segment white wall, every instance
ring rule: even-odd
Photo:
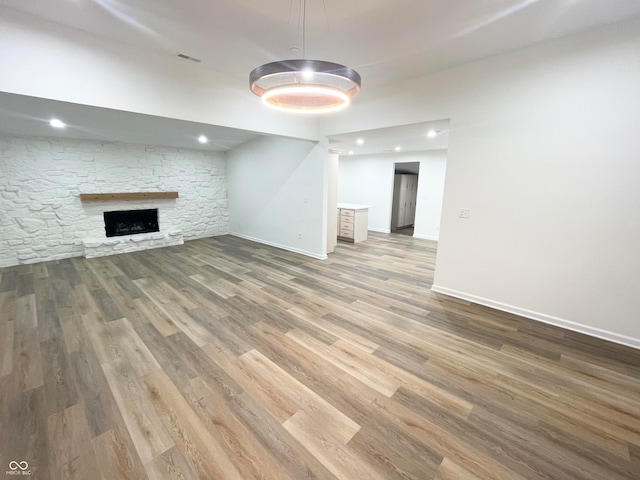
[[[338,203],[352,203],[370,206],[368,213],[368,226],[369,230],[384,232],[390,232],[391,205],[392,199],[394,169],[392,160],[383,155],[365,155],[361,156],[339,156],[338,188]]]
[[[302,140],[278,137],[260,137],[226,153],[229,200],[230,230],[235,235],[318,258],[326,258],[326,243],[325,196],[326,187],[325,168],[328,153],[326,144]]]
[[[421,155],[417,194],[416,211],[414,230],[414,237],[439,241],[439,237],[444,190],[447,158],[447,152],[442,150],[437,151],[428,151]]]
[[[339,154],[329,150],[326,160],[325,173],[325,201],[326,207],[324,223],[327,225],[322,228],[326,228],[326,252],[330,253],[334,252],[337,245],[337,239],[338,231],[336,218],[338,201],[337,198],[338,185],[339,165]]]
[[[451,118],[451,127],[442,222],[434,286],[435,290],[613,340],[640,347],[640,324],[637,320],[640,309],[640,233],[638,181],[640,177],[640,144],[637,140],[640,113],[640,22],[636,20],[474,63],[375,91],[362,91],[363,99],[346,113],[324,124],[329,133],[367,129],[437,118]],[[471,217],[466,220],[457,218],[459,208],[471,208]]]
[[[446,162],[446,151],[435,150],[422,152],[349,156],[340,156],[339,162],[338,193],[338,201],[342,203],[352,203],[370,205],[369,214],[369,230],[389,233],[390,229],[395,163],[419,162],[420,166],[414,236],[438,241]]]
[[[106,238],[101,222],[102,210],[109,209],[159,208],[159,222],[161,231],[182,230],[185,239],[192,239],[228,233],[228,212],[224,155],[204,151],[126,144],[59,139],[0,135],[0,267],[83,255],[83,241],[101,236]],[[137,192],[137,191],[178,191],[179,199],[154,201],[81,203],[79,193]]]

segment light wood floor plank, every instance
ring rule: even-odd
[[[212,478],[224,480],[242,480],[242,476],[211,431],[202,423],[197,415],[176,387],[162,371],[158,370],[144,377],[143,381],[152,404],[166,429],[170,434],[178,449],[201,478]]]
[[[462,467],[445,456],[438,470],[435,480],[485,480],[474,473]]]
[[[332,432],[319,429],[318,425],[310,415],[301,409],[282,425],[314,456],[334,474],[339,480],[382,480],[384,477],[369,465],[359,460],[359,456],[343,445],[341,441],[333,436]]]
[[[106,480],[98,468],[98,461],[90,437],[85,415],[83,409],[85,404],[77,403],[48,417],[47,432],[47,443],[49,447],[49,462],[50,469],[49,473],[52,480],[73,479],[82,480],[93,477],[97,480]]]
[[[145,463],[150,461],[173,446],[174,442],[165,426],[154,409],[150,398],[143,386],[137,378],[132,367],[123,361],[101,365],[110,388],[121,413],[140,460]]]
[[[265,379],[275,387],[285,391],[288,398],[296,407],[295,413],[301,409],[306,411],[314,421],[318,423],[319,428],[328,429],[334,437],[346,444],[360,428],[360,426],[310,389],[289,375],[257,350],[253,350],[244,354],[240,358],[241,362],[250,366],[254,374]]]
[[[13,370],[14,339],[14,322],[13,321],[0,324],[0,377],[10,374]]]
[[[392,376],[378,370],[375,366],[367,365],[347,355],[345,355],[337,349],[328,346],[299,330],[292,330],[286,335],[317,355],[325,358],[337,367],[383,395],[390,397],[394,394],[401,384],[400,380]]]
[[[201,378],[197,377],[190,381],[188,386],[184,390],[184,395],[205,426],[209,429],[214,437],[220,441],[222,447],[241,474],[244,480],[256,479],[265,480],[295,480],[289,473],[242,423],[235,415],[219,394],[211,389]]]

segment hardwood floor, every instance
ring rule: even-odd
[[[0,269],[0,473],[21,471],[27,461],[31,479],[200,479],[347,480],[640,479],[640,352],[430,292],[435,258],[435,243],[401,235],[370,234],[365,243],[339,245],[328,261],[319,261],[230,236],[193,241],[181,246],[90,260],[79,258]]]

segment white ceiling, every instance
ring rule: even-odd
[[[621,21],[640,15],[640,0],[306,0],[306,57],[341,63],[357,69],[362,76],[364,89],[419,76],[460,64],[503,53],[570,34]],[[49,21],[89,33],[106,42],[117,42],[124,48],[167,57],[171,62],[179,52],[200,59],[199,68],[235,77],[248,85],[248,74],[255,67],[268,62],[291,57],[290,47],[301,46],[299,0],[58,0],[0,0],[0,14],[11,11]],[[95,135],[127,141],[163,143],[171,142],[165,134],[177,131],[176,142],[182,146],[181,135],[192,135],[187,122],[173,121],[164,125],[162,119],[140,115],[139,122],[153,122],[153,128],[145,128],[137,139],[125,136],[117,129],[116,112],[106,110],[107,121],[83,124],[84,136]],[[211,136],[225,146],[224,136],[228,134],[230,144],[220,149],[232,148],[235,142],[246,140],[247,131],[238,133],[239,139],[227,129],[209,126]],[[35,112],[22,112],[15,106],[0,111],[2,130],[22,115],[30,115]],[[91,117],[100,112],[85,109],[83,113]],[[38,101],[34,100],[25,106],[33,109]],[[204,130],[207,126],[189,125]],[[2,107],[8,98],[2,96]]]
[[[0,92],[0,132],[11,134],[66,138],[153,145],[219,151],[229,150],[258,136],[255,132],[231,128],[109,109]],[[62,118],[67,126],[63,129],[52,128],[48,122],[53,118]],[[205,145],[197,141],[200,135],[206,136],[208,140]]]
[[[455,65],[502,53],[569,34],[640,15],[640,0],[307,0],[306,56],[345,64],[357,69],[363,77],[363,89],[418,76]],[[161,55],[174,56],[179,52],[201,59],[203,68],[223,73],[230,73],[246,79],[250,70],[261,64],[290,57],[289,47],[301,44],[298,32],[299,0],[59,0],[2,0],[2,6],[121,43],[126,47],[146,50]]]
[[[449,120],[430,121],[384,128],[333,135],[329,137],[329,147],[341,155],[351,155],[356,156],[361,155],[399,153],[443,149],[448,148],[449,134]],[[429,130],[437,134],[433,137],[428,137]]]

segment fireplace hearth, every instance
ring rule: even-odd
[[[153,232],[159,232],[158,213],[158,209],[148,209],[146,210],[133,210],[104,212],[104,219],[106,235],[108,237],[131,235]]]

